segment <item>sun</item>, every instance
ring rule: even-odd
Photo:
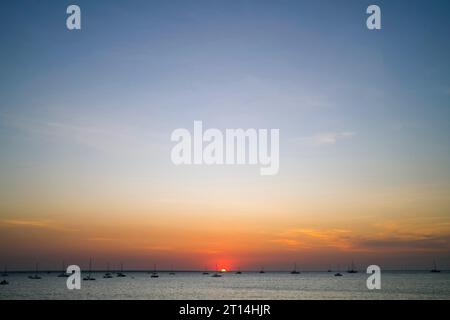
[[[224,268],[223,268],[219,271],[223,272],[227,272],[228,271]]]

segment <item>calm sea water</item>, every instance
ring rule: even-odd
[[[210,276],[192,272],[180,272],[173,275],[166,273],[159,273],[160,278],[151,278],[148,273],[135,272],[129,273],[123,278],[102,279],[103,273],[92,273],[97,281],[82,281],[82,289],[69,291],[66,286],[66,278],[58,278],[55,273],[49,274],[41,274],[42,280],[34,280],[28,279],[28,274],[10,274],[7,278],[9,285],[0,286],[0,299],[226,299],[381,299],[450,299],[450,272],[445,272],[433,274],[426,272],[382,272],[382,290],[368,290],[366,286],[366,280],[368,276],[364,273],[352,274],[343,273],[343,277],[334,277],[333,273],[319,272],[308,272],[297,275],[292,275],[288,273],[245,273],[238,275],[231,273],[224,274],[222,278],[214,278]]]

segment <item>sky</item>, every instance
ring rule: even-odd
[[[450,26],[450,3],[446,1],[323,1],[244,0],[240,1],[18,1],[1,1],[0,12],[0,262],[12,269],[30,269],[38,260],[42,268],[59,268],[62,260],[85,267],[91,257],[96,268],[125,263],[125,268],[144,269],[153,267],[181,269],[225,268],[290,270],[295,262],[302,269],[321,269],[345,267],[353,260],[360,267],[372,264],[393,268],[429,268],[435,259],[441,267],[450,267]],[[280,170],[276,176],[260,176],[258,166],[175,166],[170,159],[172,131],[178,128],[192,129],[194,120],[203,121],[204,128],[280,128]],[[371,31],[366,28],[366,7],[376,2],[382,11],[382,29]],[[66,30],[67,6],[75,3],[81,7],[82,30]]]

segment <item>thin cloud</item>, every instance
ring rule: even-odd
[[[112,153],[135,152],[144,152],[141,150],[148,150],[154,147],[160,147],[164,145],[164,135],[158,132],[143,130],[139,131],[129,126],[99,123],[95,125],[87,125],[57,121],[50,121],[41,119],[25,118],[4,114],[0,114],[0,121],[4,124],[26,133],[30,134],[34,137],[38,136],[58,140],[62,142],[82,145],[98,151]]]
[[[416,239],[404,239],[396,237],[391,237],[384,239],[367,239],[363,240],[358,243],[361,247],[384,250],[397,250],[420,251],[431,251],[429,252],[437,251],[437,252],[450,250],[450,236],[423,236]]]
[[[318,146],[325,145],[331,145],[335,144],[339,141],[349,139],[356,135],[356,133],[351,131],[346,131],[342,132],[328,132],[318,133],[314,135],[306,137],[295,139],[295,141],[301,143],[301,144]]]
[[[34,228],[54,230],[61,231],[75,231],[72,229],[70,229],[54,221],[50,220],[41,220],[35,219],[37,220],[27,219],[0,219],[0,227],[15,228]]]
[[[296,229],[290,229],[280,233],[272,242],[284,247],[285,250],[300,249],[314,249],[335,248],[342,251],[365,252],[446,252],[450,249],[450,234],[446,232],[431,234],[427,231],[422,231],[418,230],[413,233],[405,233],[398,229],[378,225],[373,227],[372,233],[366,234],[360,234],[341,229],[304,229],[300,228]]]

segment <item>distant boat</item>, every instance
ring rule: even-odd
[[[293,271],[291,271],[291,274],[301,274],[299,273],[301,272],[297,271],[297,267],[295,262]]]
[[[347,273],[351,273],[351,274],[359,272],[354,268],[354,263],[352,260],[351,269],[350,267],[347,271]]]
[[[429,271],[432,273],[438,273],[442,272],[438,269],[437,268],[436,261],[434,261],[433,264],[433,269]]]
[[[126,276],[123,272],[123,263],[121,263],[121,267],[120,272],[117,273],[117,277],[126,277]]]
[[[334,276],[339,277],[343,276],[340,272],[340,264],[338,267],[338,272],[334,274]]]
[[[157,272],[156,271],[156,263],[154,266],[154,270],[151,275],[151,278],[158,278],[159,276]]]
[[[7,285],[10,283],[8,281],[4,280],[3,279],[0,283],[0,285]]]
[[[217,278],[217,277],[221,277],[223,276],[219,273],[218,268],[216,263],[216,272],[211,276]]]
[[[92,268],[92,259],[90,259],[89,262],[89,271],[88,276],[84,277],[83,280],[88,281],[92,281],[96,280],[95,278],[91,276]]]
[[[241,270],[240,269],[239,267],[238,270],[237,269],[236,274],[242,274]]]
[[[175,273],[173,269],[173,266],[171,266],[171,272],[170,270],[169,275],[175,275]]]
[[[112,278],[113,278],[112,273],[111,275],[110,270],[109,263],[107,263],[107,272],[104,274],[103,278],[107,279]]]
[[[65,264],[63,260],[62,265],[62,270],[60,274],[59,273],[57,277],[68,277],[71,275],[67,273],[66,270]]]
[[[265,273],[264,268],[263,266],[259,272],[260,274],[264,274]]]
[[[7,277],[8,276],[6,264],[4,267],[4,271],[1,276],[3,277]]]
[[[27,278],[35,280],[41,279],[41,278],[38,274],[38,263],[36,263],[36,267],[35,274],[33,275],[31,275]]]
[[[209,273],[207,270],[207,267],[205,266],[204,272],[201,274],[206,275],[210,274]]]

